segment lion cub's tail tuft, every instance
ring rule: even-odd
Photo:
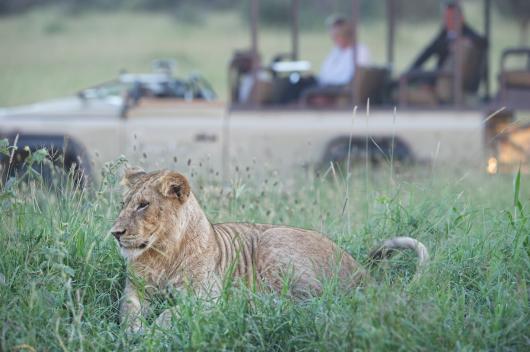
[[[369,257],[370,262],[374,263],[382,259],[387,258],[391,256],[395,250],[400,249],[411,249],[415,251],[418,257],[418,268],[425,265],[429,259],[429,254],[427,249],[425,245],[413,238],[409,237],[396,237],[385,241],[379,246],[370,252]]]

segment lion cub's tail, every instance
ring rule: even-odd
[[[395,250],[402,249],[411,249],[415,251],[418,257],[418,268],[425,265],[429,259],[429,254],[427,249],[425,245],[413,238],[409,237],[396,237],[385,241],[379,246],[370,252],[369,257],[370,262],[374,263],[380,260],[391,256]]]

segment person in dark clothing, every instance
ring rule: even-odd
[[[408,71],[410,73],[415,73],[412,81],[418,83],[419,81],[424,83],[433,84],[436,78],[436,71],[425,71],[421,74],[425,63],[434,57],[436,60],[436,70],[442,69],[452,54],[452,48],[453,44],[458,37],[460,32],[460,37],[470,41],[472,45],[481,48],[486,47],[486,40],[476,32],[465,22],[462,10],[456,3],[449,3],[444,10],[443,19],[443,27],[437,35],[432,41],[420,54],[415,60]]]

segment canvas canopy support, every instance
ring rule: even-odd
[[[386,0],[386,19],[387,27],[386,50],[386,57],[387,65],[392,68],[394,63],[395,55],[395,37],[397,25],[396,12],[397,0]],[[299,16],[300,0],[291,0],[290,9],[291,27],[290,25],[291,37],[291,56],[293,60],[299,59]],[[261,0],[251,0],[251,49],[253,54],[257,59],[259,50],[258,45],[259,11]],[[458,60],[461,60],[462,56],[461,50],[457,49],[456,58],[456,63],[453,68],[454,84],[453,88],[455,97],[454,102],[457,107],[463,105],[462,78],[461,65],[458,65]],[[355,48],[358,38],[358,23],[361,16],[359,4],[359,0],[351,0],[351,4],[352,42]],[[484,22],[484,27],[483,32],[489,47],[491,28],[491,0],[483,0]],[[485,86],[485,99],[489,99],[490,93],[489,60],[489,48],[486,51],[486,65],[484,74]],[[357,55],[354,55],[354,68],[357,64]],[[256,64],[253,68],[254,72],[254,77],[258,68]],[[454,0],[457,4],[461,4],[462,0]],[[352,87],[352,95],[354,94]]]

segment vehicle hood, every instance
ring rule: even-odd
[[[57,99],[49,100],[21,106],[0,108],[0,120],[11,117],[32,116],[46,116],[50,115],[57,116],[72,116],[78,114],[114,115],[117,116],[119,114],[123,101],[121,97],[113,97],[105,99],[91,100],[82,99],[76,96],[70,96]]]

